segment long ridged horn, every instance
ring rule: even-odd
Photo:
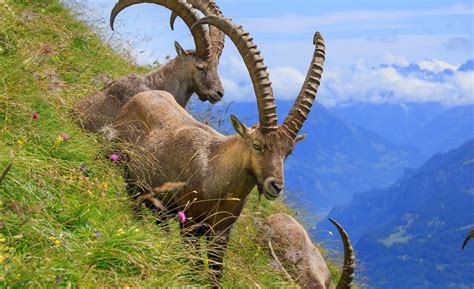
[[[165,7],[176,13],[180,17],[182,18],[186,25],[190,28],[200,19],[192,10],[192,6],[184,0],[120,0],[114,7],[111,13],[110,20],[110,25],[113,31],[114,29],[114,23],[117,16],[121,11],[130,6],[137,4],[146,3],[157,4]],[[199,27],[191,31],[196,47],[196,53],[200,58],[209,59],[211,56],[211,44],[208,32],[204,27]]]
[[[354,272],[355,270],[355,255],[353,247],[352,248],[351,242],[347,233],[342,226],[333,219],[329,218],[329,221],[333,223],[336,227],[340,235],[343,242],[344,248],[344,262],[340,278],[336,287],[336,289],[349,289],[352,287],[352,283],[355,276]]]
[[[196,9],[202,12],[206,16],[223,16],[222,12],[218,5],[212,0],[188,0],[186,1]],[[225,40],[225,34],[217,28],[212,25],[209,30],[210,37],[212,49],[212,54],[215,58],[219,59],[221,55],[224,48]],[[175,21],[178,16],[174,11],[170,18],[170,25],[172,30],[174,30],[174,25]]]
[[[311,64],[302,88],[292,108],[282,126],[282,129],[286,131],[294,139],[295,139],[303,125],[311,109],[320,84],[320,80],[323,72],[323,66],[325,58],[325,48],[324,41],[320,33],[316,32],[314,36],[313,43],[315,46],[315,50]]]
[[[203,18],[193,26],[200,26],[204,24],[212,25],[218,28],[233,41],[242,57],[249,72],[255,93],[258,107],[260,126],[262,133],[268,133],[277,129],[277,120],[276,107],[273,94],[272,85],[269,79],[269,73],[259,50],[248,33],[243,30],[242,26],[237,26],[229,19],[216,16],[208,16]]]

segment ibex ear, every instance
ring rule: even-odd
[[[236,116],[232,115],[231,114],[230,119],[234,128],[238,134],[245,138],[247,137],[247,129],[248,129]]]
[[[182,47],[176,40],[174,43],[175,49],[177,53],[178,56],[183,59],[184,58],[188,55],[187,54],[186,52]]]
[[[303,135],[298,135],[295,140],[295,144],[296,144],[303,140],[307,137],[307,134],[301,134]]]

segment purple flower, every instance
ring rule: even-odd
[[[120,157],[120,155],[115,153],[114,153],[110,155],[110,159],[112,162],[116,162],[119,161]]]
[[[62,137],[63,141],[68,141],[70,137],[67,133],[64,132],[59,135]]]
[[[179,221],[182,225],[183,224],[185,223],[187,219],[184,211],[179,211],[177,215],[178,215]]]
[[[85,163],[81,163],[79,167],[81,171],[84,171],[84,173],[87,169],[87,165]]]
[[[98,240],[101,238],[101,234],[100,231],[96,230],[95,235],[95,239]]]
[[[32,113],[32,119],[36,120],[37,119],[39,118],[39,113],[35,111],[35,112]]]

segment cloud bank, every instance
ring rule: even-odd
[[[389,63],[374,67],[370,67],[362,62],[339,70],[325,71],[317,100],[329,107],[359,102],[372,103],[392,103],[396,104],[411,103],[437,102],[450,106],[474,104],[474,61],[469,61],[462,65],[449,64],[438,60],[426,60],[410,64],[402,57],[387,55],[386,59]],[[255,98],[249,77],[245,67],[236,57],[223,63],[222,73],[227,94],[226,99],[241,102],[254,102]],[[276,98],[282,100],[294,100],[298,94],[306,74],[292,67],[278,67],[269,69],[274,92]]]

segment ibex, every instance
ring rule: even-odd
[[[296,143],[302,139],[298,134],[310,111],[320,83],[325,55],[324,42],[319,32],[314,35],[315,50],[309,71],[301,91],[283,124],[278,125],[273,92],[268,72],[258,49],[249,35],[241,26],[236,26],[228,19],[209,15],[196,23],[195,28],[205,24],[210,24],[220,29],[233,41],[242,57],[249,72],[256,96],[259,115],[259,124],[248,128],[236,116],[231,116],[231,122],[237,134],[230,136],[223,135],[208,126],[197,121],[178,104],[170,93],[159,91],[142,92],[132,98],[122,109],[114,125],[119,137],[126,144],[130,144],[129,156],[131,163],[129,170],[128,181],[137,184],[142,192],[146,193],[166,182],[185,182],[183,188],[174,194],[165,194],[157,196],[170,211],[184,210],[190,220],[182,226],[182,230],[198,236],[206,235],[212,240],[208,256],[216,285],[221,275],[223,255],[229,239],[230,229],[241,213],[249,194],[255,186],[268,199],[272,200],[278,197],[284,188],[283,166],[285,158],[292,152]]]
[[[212,28],[209,32],[201,26],[191,31],[196,47],[196,51],[186,51],[175,41],[175,46],[178,56],[163,66],[145,75],[129,75],[121,78],[107,85],[102,89],[80,100],[74,107],[74,112],[78,115],[81,124],[87,131],[96,132],[113,123],[121,108],[137,93],[149,90],[163,90],[172,94],[180,106],[185,107],[193,93],[197,94],[200,100],[215,103],[222,99],[224,92],[217,70],[220,56],[224,47],[224,34]],[[110,23],[113,30],[115,19],[120,12],[129,6],[140,3],[154,3],[165,7],[173,11],[172,26],[176,16],[180,16],[189,28],[200,19],[192,10],[192,6],[202,11],[204,15],[223,15],[218,6],[211,0],[192,0],[187,2],[183,0],[122,0],[117,3],[111,12]]]
[[[313,244],[305,229],[290,215],[283,213],[278,213],[267,217],[262,227],[262,231],[269,241],[270,249],[274,255],[275,260],[289,276],[293,281],[298,283],[302,288],[321,289],[330,289],[331,275],[326,262],[320,252]],[[344,263],[339,281],[336,288],[341,289],[351,288],[354,277],[355,263],[355,255],[349,238],[342,226],[332,219],[328,219],[335,225],[339,232],[344,246]],[[280,261],[280,260],[288,267],[289,267],[287,272]]]

